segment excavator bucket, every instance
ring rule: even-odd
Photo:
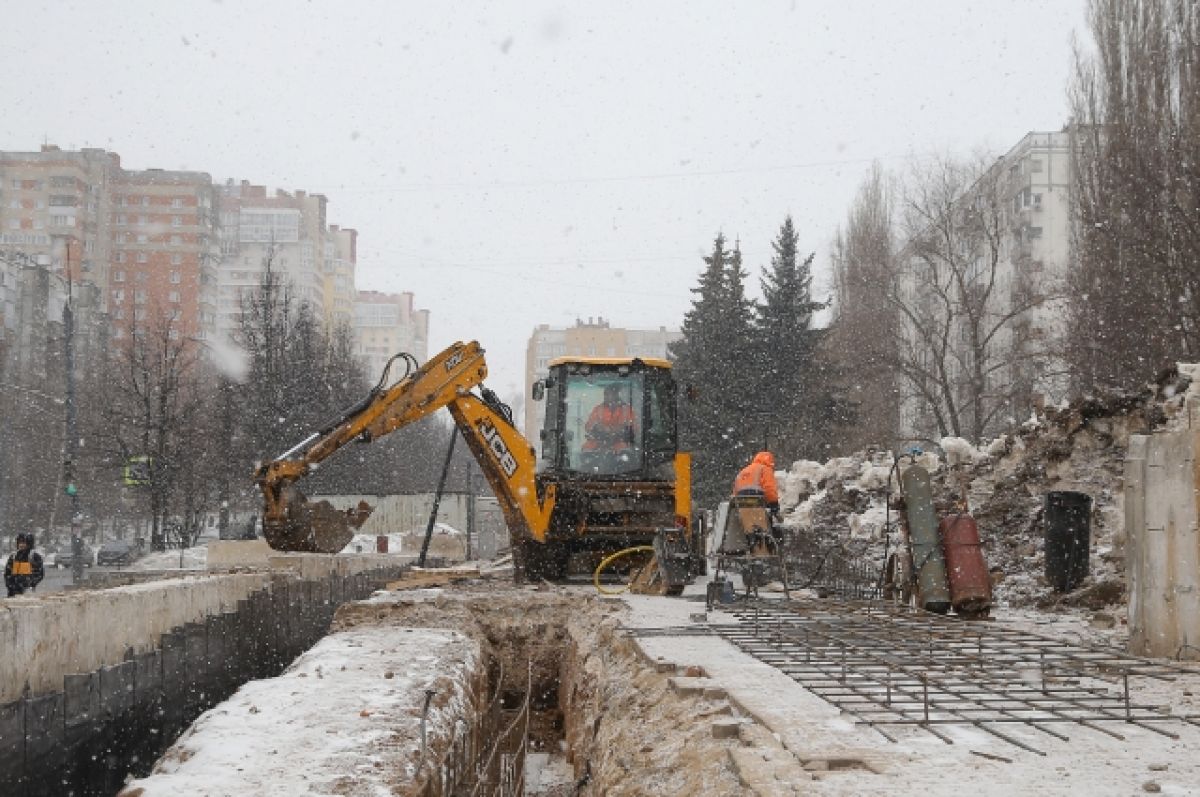
[[[356,508],[345,510],[337,510],[327,501],[308,502],[301,492],[293,486],[289,486],[284,493],[285,516],[282,521],[264,520],[264,535],[271,548],[281,551],[296,552],[339,553],[350,542],[356,530],[360,528],[374,509],[364,501],[360,501]]]
[[[653,541],[653,555],[642,567],[633,574],[630,583],[630,591],[635,594],[668,595],[680,595],[687,584],[691,583],[692,575],[690,568],[690,551],[686,537],[682,530],[676,528],[659,530]]]

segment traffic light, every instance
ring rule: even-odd
[[[74,468],[72,460],[64,460],[63,475],[64,493],[69,496],[73,497],[77,495],[78,489],[75,480]]]

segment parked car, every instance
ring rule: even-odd
[[[74,555],[71,545],[66,545],[53,553],[53,559],[52,564],[58,568],[72,568],[74,561]],[[93,563],[95,556],[95,551],[86,544],[82,546],[81,553],[83,566],[90,567]]]
[[[116,565],[118,566],[130,564],[136,557],[136,550],[130,542],[122,540],[113,540],[104,543],[97,552],[96,562],[98,566]]]

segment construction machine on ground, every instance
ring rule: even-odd
[[[263,525],[268,544],[280,551],[340,552],[372,511],[364,501],[351,510],[337,510],[327,501],[308,502],[295,482],[351,441],[371,442],[445,407],[496,494],[509,529],[516,580],[566,578],[573,559],[598,560],[624,549],[643,546],[654,552],[643,564],[638,591],[677,595],[703,558],[702,542],[691,533],[690,456],[678,450],[675,383],[669,361],[647,358],[560,357],[549,364],[549,375],[533,384],[533,399],[545,401],[545,419],[540,434],[541,457],[515,426],[510,409],[482,384],[488,372],[483,349],[475,342],[457,342],[419,366],[410,355],[396,355],[368,395],[334,422],[257,469],[255,477],[264,497]],[[610,427],[595,422],[599,405],[619,399],[623,412],[603,410]],[[406,373],[389,385],[388,373],[397,360],[405,363]]]

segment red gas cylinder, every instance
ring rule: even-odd
[[[988,613],[991,603],[991,583],[983,552],[976,522],[970,515],[963,513],[943,518],[939,523],[938,531],[944,553],[952,608],[957,614],[967,616],[980,616]]]
[[[389,537],[386,535],[377,535],[376,540],[376,549],[377,553],[385,554],[389,552]]]

